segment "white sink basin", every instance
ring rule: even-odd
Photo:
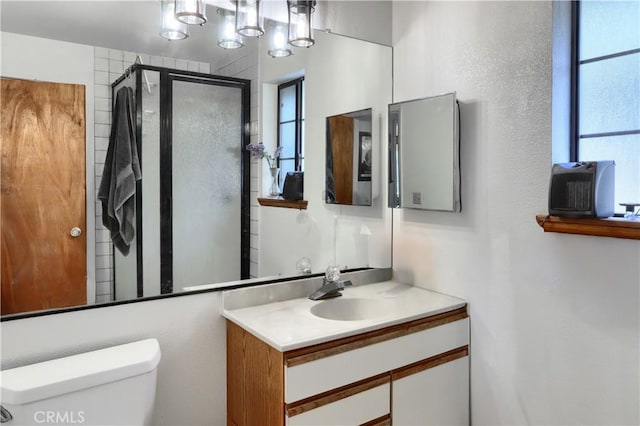
[[[465,306],[464,300],[393,281],[389,281],[348,287],[341,297],[326,300],[314,301],[307,299],[308,289],[301,291],[296,287],[300,284],[294,281],[269,285],[252,287],[226,291],[223,295],[223,303],[231,305],[224,307],[223,316],[272,346],[280,352],[284,352],[359,334],[452,310]],[[296,296],[287,297],[289,291]]]
[[[386,300],[363,298],[338,298],[323,301],[318,303],[311,307],[310,311],[314,315],[321,318],[333,320],[350,321],[366,320],[381,317],[388,313],[391,306],[390,302]]]

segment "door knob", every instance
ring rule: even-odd
[[[79,237],[82,233],[82,230],[78,227],[73,227],[70,231],[70,235],[74,238],[75,238]]]

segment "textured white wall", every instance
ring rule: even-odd
[[[324,30],[328,29],[335,33],[390,46],[392,42],[392,22],[391,18],[392,8],[392,0],[342,0],[338,1],[328,0],[320,0],[317,5],[314,20],[314,27]]]
[[[639,424],[639,348],[640,242],[615,239],[542,233],[534,216],[547,211],[547,188],[552,155],[551,137],[552,7],[551,2],[429,2],[393,1],[394,75],[394,101],[457,91],[461,104],[462,214],[453,214],[399,210],[394,211],[394,267],[396,278],[424,287],[469,299],[471,316],[472,423],[476,424]]]
[[[226,366],[225,323],[221,315],[220,293],[205,293],[201,294],[61,314],[2,322],[2,369],[23,365],[77,353],[153,337],[159,339],[162,355],[158,370],[157,391],[153,425],[224,425],[226,421]]]

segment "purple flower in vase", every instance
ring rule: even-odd
[[[271,155],[267,152],[266,152],[264,144],[261,142],[257,144],[249,143],[251,144],[246,145],[246,149],[251,153],[252,158],[257,159],[261,159],[263,158],[267,160],[268,165],[269,169],[277,167],[277,159],[281,156],[282,147],[280,146],[276,148],[273,155]]]

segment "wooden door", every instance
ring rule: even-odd
[[[331,137],[331,142],[333,165],[333,173],[335,184],[335,195],[337,204],[352,204],[353,194],[353,172],[354,118],[343,116],[335,116],[329,118],[329,129]]]
[[[0,201],[1,219],[1,313],[6,314],[86,304],[85,158],[85,86],[2,78],[1,83],[1,197]],[[81,236],[71,236],[71,228],[80,228]]]

